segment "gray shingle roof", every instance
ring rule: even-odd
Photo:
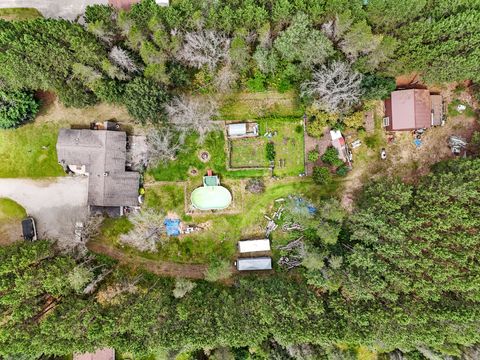
[[[64,166],[69,165],[85,165],[89,178],[88,204],[96,206],[134,206],[138,205],[139,172],[125,172],[126,156],[126,133],[118,131],[74,129],[61,129],[57,141],[57,153],[59,162]]]

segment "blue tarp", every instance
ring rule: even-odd
[[[167,235],[172,236],[176,236],[180,235],[180,220],[178,219],[165,219],[164,224],[166,227],[166,231]]]
[[[415,144],[417,148],[421,146],[422,145],[422,141],[419,139],[415,139],[414,141],[414,145]]]

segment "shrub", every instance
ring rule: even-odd
[[[344,176],[346,176],[348,174],[349,170],[348,166],[344,164],[341,164],[336,170],[336,174],[343,177]]]
[[[257,72],[254,77],[249,79],[246,84],[249,91],[252,92],[262,92],[266,91],[266,79],[265,75],[261,74],[262,73]]]
[[[11,92],[0,91],[0,128],[4,129],[16,127],[34,118],[39,109],[39,103],[34,99],[33,94],[21,91]]]
[[[267,160],[272,161],[276,160],[275,159],[276,154],[275,147],[273,142],[268,142],[266,145],[266,156]]]
[[[265,185],[263,179],[259,178],[253,178],[248,181],[246,186],[245,189],[250,192],[255,194],[259,194],[265,192]]]
[[[327,126],[333,126],[337,121],[337,114],[332,114],[321,111],[312,107],[307,109],[307,116],[314,118],[307,123],[306,130],[310,136],[319,138],[323,136],[324,131]]]
[[[339,166],[343,164],[343,163],[338,157],[338,150],[331,146],[326,149],[326,150],[324,154],[322,155],[321,159],[324,163],[335,166]]]
[[[346,127],[353,129],[357,129],[363,126],[364,122],[364,113],[361,111],[357,111],[345,117],[344,116],[343,123],[344,123]]]
[[[368,148],[373,149],[380,147],[382,140],[380,136],[376,134],[371,134],[373,135],[366,136],[365,139],[365,143]]]
[[[316,162],[318,160],[319,156],[319,154],[317,150],[316,149],[308,152],[308,154],[307,158],[309,162]]]
[[[303,125],[297,125],[295,128],[295,132],[299,134],[303,132],[304,130],[304,129]]]
[[[181,278],[177,278],[175,281],[175,286],[173,292],[173,296],[178,299],[183,297],[188,293],[194,289],[196,285],[195,283],[187,279]]]
[[[331,180],[331,175],[327,167],[314,167],[313,171],[312,176],[314,182],[319,185],[323,185],[329,183]]]
[[[396,83],[394,78],[390,77],[384,77],[373,74],[367,74],[362,78],[361,87],[363,91],[363,99],[370,100],[374,99],[378,99],[382,100],[388,98],[392,91],[396,90]]]
[[[229,278],[232,273],[232,268],[230,263],[226,260],[214,259],[208,268],[205,273],[205,280],[212,282]]]

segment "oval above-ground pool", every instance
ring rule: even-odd
[[[226,208],[230,205],[232,200],[232,196],[228,189],[222,186],[204,186],[196,189],[192,192],[191,196],[191,200],[192,204],[196,209],[201,210],[221,210]]]

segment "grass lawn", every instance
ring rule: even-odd
[[[31,8],[2,8],[0,11],[0,19],[11,21],[12,20],[29,20],[43,17],[41,13],[37,9]]]
[[[189,217],[184,215],[184,206],[185,200],[184,187],[183,183],[171,183],[167,184],[158,184],[146,187],[145,202],[145,207],[152,208],[158,211],[168,211],[176,214],[184,219],[188,219]]]
[[[20,205],[14,201],[10,199],[6,198],[0,198],[0,222],[5,221],[18,220],[22,219],[27,216],[25,209]]]
[[[212,169],[215,173],[225,177],[236,178],[240,178],[254,176],[262,176],[267,173],[262,170],[247,170],[227,172],[226,163],[226,151],[224,135],[222,131],[217,131],[209,134],[202,145],[197,142],[198,136],[193,134],[187,137],[183,151],[177,157],[177,159],[166,164],[162,164],[150,170],[148,174],[152,176],[157,181],[184,181],[190,179],[189,170],[195,168],[198,172],[198,176],[202,176],[206,173],[207,169]],[[204,150],[208,151],[210,155],[210,160],[205,163],[200,160],[199,155]]]
[[[214,258],[222,258],[231,260],[235,253],[237,241],[241,239],[264,237],[266,222],[264,214],[271,214],[276,199],[293,194],[303,195],[314,201],[318,201],[322,198],[333,193],[337,187],[337,183],[333,183],[327,187],[319,187],[309,179],[268,180],[266,192],[257,195],[245,192],[242,198],[242,212],[238,214],[218,214],[206,212],[205,215],[195,215],[193,219],[185,215],[183,208],[183,193],[179,184],[157,184],[147,187],[146,198],[146,205],[154,208],[164,213],[175,212],[181,217],[186,224],[195,224],[204,228],[204,230],[188,235],[177,237],[170,237],[168,242],[159,248],[157,253],[142,253],[130,248],[124,248],[123,251],[147,258],[184,263],[208,263]],[[118,247],[118,239],[120,234],[128,232],[131,228],[131,223],[125,218],[118,219],[106,219],[102,227],[102,235],[98,241],[114,243]],[[231,179],[229,183],[233,183],[241,181]],[[280,235],[278,241],[283,241]],[[275,244],[275,234],[273,240]]]
[[[231,141],[231,167],[268,166],[269,162],[266,158],[266,144],[271,140],[275,145],[275,149],[276,153],[274,174],[278,176],[296,176],[304,171],[304,144],[302,120],[294,117],[286,118],[271,118],[258,120],[260,136],[255,138],[236,139]],[[271,138],[263,137],[268,132],[274,134]]]
[[[255,138],[248,138],[236,139],[231,141],[230,164],[231,167],[269,167],[269,162],[266,157],[266,149],[267,139],[263,137],[257,137]]]
[[[56,146],[58,131],[58,127],[54,125],[43,125],[27,124],[16,129],[0,130],[0,157],[2,160],[2,165],[0,168],[0,178],[15,178],[20,177],[37,178],[46,177],[63,176],[64,172],[61,166],[57,163]]]
[[[271,116],[277,116],[281,117],[290,116],[303,116],[303,109],[298,104],[298,99],[296,93],[292,91],[281,93],[275,91],[257,92],[256,93],[242,92],[234,94],[223,99],[220,113],[223,120],[239,120],[256,119]]]

